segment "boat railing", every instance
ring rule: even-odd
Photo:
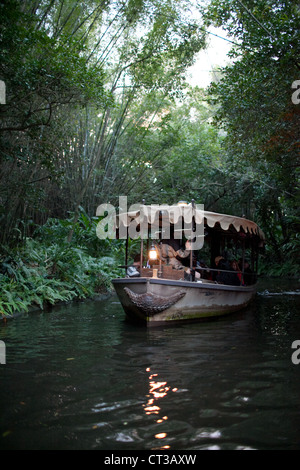
[[[208,267],[201,267],[197,266],[192,268],[197,271],[199,271],[199,270],[208,272],[212,272],[232,273],[242,273],[243,275],[243,271],[228,270],[220,269],[216,269]]]
[[[209,267],[201,267],[197,266],[192,268],[192,269],[198,271],[215,272],[233,273],[239,273],[244,274],[244,272],[242,271],[228,270],[211,268]],[[118,268],[126,269],[131,266],[133,265],[131,264],[127,264],[129,265],[119,265]],[[250,273],[254,275],[256,273]]]
[[[257,273],[251,271],[250,273],[246,272],[243,270],[237,271],[233,269],[231,270],[219,269],[207,267],[201,267],[197,266],[192,268],[196,271],[206,271],[207,273],[210,272],[224,273],[235,274],[240,274],[242,275],[242,279],[244,279],[245,274],[248,275],[248,274],[252,276],[256,281],[257,277]]]
[[[251,284],[255,284],[257,277],[256,272],[246,273],[243,271],[228,270],[222,269],[218,269],[207,267],[196,266],[196,267],[191,268],[195,271],[200,272],[198,271],[209,273],[216,272],[214,273],[241,274],[241,278],[240,285],[243,285],[244,283],[245,274],[249,274],[253,276]],[[165,265],[160,266],[155,266],[155,268],[158,268],[157,271],[158,278],[162,278],[179,279],[184,276],[184,270],[179,269],[172,269],[172,265]],[[148,268],[143,267],[141,272],[138,268],[138,271],[140,271],[142,277],[153,277],[153,271],[152,267]],[[123,265],[118,267],[126,269],[132,265]],[[167,273],[164,269],[168,268]],[[204,278],[203,276],[203,280],[207,280]],[[213,279],[212,282],[216,282]]]

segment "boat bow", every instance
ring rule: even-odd
[[[130,299],[133,304],[143,313],[152,316],[165,310],[172,306],[185,296],[186,292],[182,290],[169,297],[165,297],[154,294],[150,292],[139,294],[134,292],[126,286],[124,290]]]

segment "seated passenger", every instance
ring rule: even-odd
[[[231,268],[229,264],[223,257],[220,256],[215,258],[215,263],[219,270],[220,269],[216,277],[216,281],[219,283],[230,285],[240,285],[240,282],[238,277],[236,273],[232,271],[233,272],[228,272],[226,271],[231,271]]]
[[[242,273],[239,267],[239,265],[237,261],[235,260],[233,260],[230,264],[232,270],[236,272],[239,279],[241,285],[242,283]]]
[[[175,269],[183,269],[183,260],[189,259],[190,255],[190,242],[187,240],[185,250],[180,249],[179,240],[163,240],[159,248],[160,250],[160,256],[161,260],[167,264],[171,264]]]
[[[187,240],[185,245],[185,249],[180,249],[179,240],[163,240],[159,248],[160,256],[162,262],[172,265],[174,269],[179,270],[183,269],[185,272],[185,278],[189,280],[193,280],[195,278],[201,278],[200,274],[190,269],[190,259],[191,245],[189,240]]]
[[[255,283],[255,274],[251,271],[250,266],[247,260],[246,262],[245,260],[244,265],[244,281],[245,285],[250,285]]]
[[[213,280],[212,272],[211,271],[208,265],[202,260],[201,260],[197,262],[197,265],[201,268],[201,277],[207,280]]]

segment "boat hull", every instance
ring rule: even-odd
[[[113,285],[127,317],[131,321],[144,324],[151,327],[169,323],[200,320],[225,315],[245,308],[252,300],[256,292],[256,286],[232,286],[220,284],[216,284],[208,281],[196,282],[191,282],[187,281],[150,278],[122,278],[124,279],[113,279]]]

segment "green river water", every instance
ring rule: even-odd
[[[58,306],[47,311],[21,315],[0,324],[0,339],[5,347],[5,364],[0,364],[0,449],[103,450],[127,451],[188,450],[282,449],[287,450],[300,450],[300,345],[300,289],[295,281],[265,280],[260,283],[255,301],[245,310],[218,320],[175,326],[167,326],[148,330],[127,323],[117,297]],[[299,339],[299,353],[291,346]]]

